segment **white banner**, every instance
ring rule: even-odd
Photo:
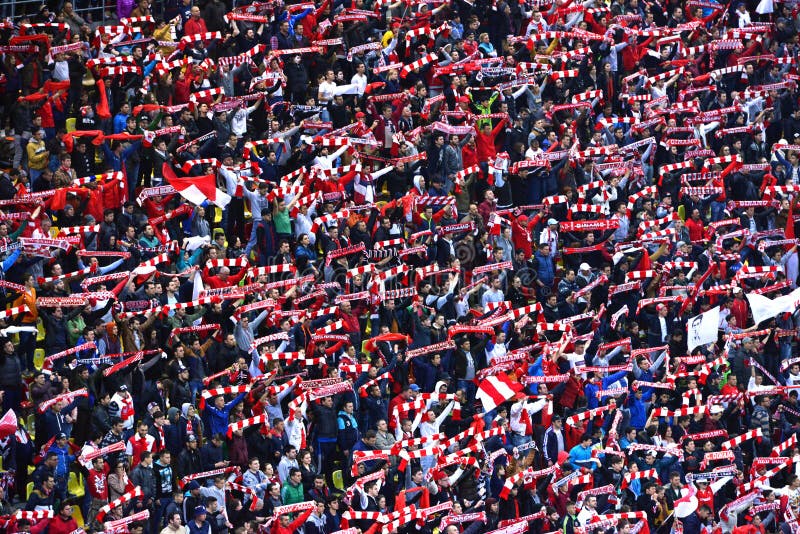
[[[755,324],[758,324],[779,314],[785,312],[793,313],[795,311],[797,302],[800,298],[800,287],[788,295],[783,296],[771,299],[762,295],[751,293],[746,294],[751,310]],[[745,325],[738,325],[742,327]]]
[[[716,342],[718,337],[718,333],[720,318],[720,308],[718,306],[714,308],[689,319],[687,325],[687,329],[688,339],[687,343],[690,354],[696,347]]]

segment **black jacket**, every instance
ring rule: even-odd
[[[183,477],[189,474],[197,473],[203,471],[203,465],[199,449],[193,449],[186,447],[180,454],[178,458],[177,473],[178,477]]]

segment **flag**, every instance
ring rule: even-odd
[[[176,190],[179,194],[192,203],[196,205],[200,205],[207,201],[223,208],[227,206],[231,199],[229,195],[216,187],[216,179],[215,175],[194,176],[188,177],[178,178],[175,174],[169,163],[164,162],[162,166],[162,175]]]
[[[717,341],[720,318],[720,308],[718,306],[714,308],[689,319],[687,323],[688,350],[691,354],[695,347],[712,343]]]
[[[749,303],[755,325],[784,312],[794,313],[796,308],[795,304],[800,298],[800,287],[791,293],[783,296],[772,299],[759,294],[749,293],[745,295]]]
[[[512,398],[519,392],[523,391],[524,387],[522,384],[511,381],[506,374],[501,374],[493,376],[489,376],[480,383],[476,396],[482,403],[487,412],[492,410],[504,402]]]
[[[697,491],[693,484],[689,484],[687,488],[684,488],[682,497],[674,501],[674,511],[676,518],[683,519],[693,513],[698,508],[699,502],[695,495]]]
[[[0,420],[0,439],[3,439],[10,435],[14,434],[17,430],[18,426],[17,418],[15,413],[13,410],[9,410],[3,416]]]

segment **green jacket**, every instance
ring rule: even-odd
[[[287,480],[284,484],[281,491],[281,497],[284,505],[300,503],[305,501],[303,488],[302,484],[293,485]]]

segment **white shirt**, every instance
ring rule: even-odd
[[[247,132],[247,119],[250,113],[252,113],[257,108],[257,104],[248,108],[241,108],[236,111],[231,122],[231,132],[235,134],[239,137],[241,137]]]
[[[557,231],[551,230],[549,226],[541,231],[539,242],[540,245],[545,244],[549,244],[551,251],[551,257],[557,253],[558,233]]]
[[[324,81],[319,84],[319,103],[323,105],[328,103],[332,100],[337,85],[333,82]]]
[[[69,76],[68,61],[58,61],[54,63],[53,78],[57,81],[65,81],[69,80]]]
[[[367,78],[365,74],[355,74],[351,79],[351,83],[357,87],[357,94],[362,95],[365,91],[367,83]]]
[[[666,340],[667,336],[667,327],[666,320],[664,317],[658,316],[661,332],[661,341],[663,342]]]

